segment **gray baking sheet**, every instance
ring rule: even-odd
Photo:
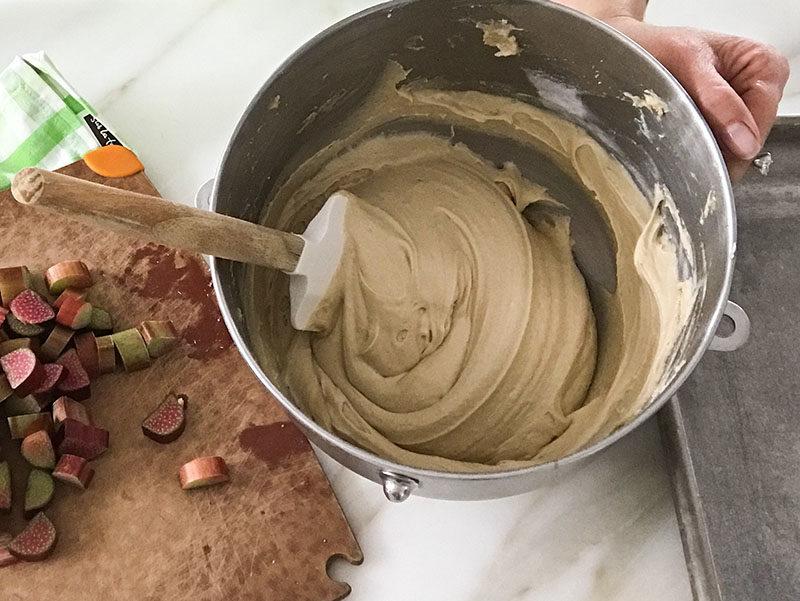
[[[735,188],[738,224],[738,248],[731,298],[745,309],[752,323],[749,341],[739,350],[727,353],[709,351],[675,399],[658,414],[674,487],[676,506],[695,598],[704,601],[800,601],[800,118],[781,118],[765,146],[775,160],[767,177],[753,170]]]

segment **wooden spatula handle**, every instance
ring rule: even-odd
[[[168,201],[160,198],[123,190],[36,168],[27,168],[16,174],[12,186],[12,194],[17,201],[26,205],[33,205],[86,221],[98,227],[130,233],[172,247],[242,262],[265,266],[289,272],[295,269],[305,241],[297,235],[260,226],[246,221]]]

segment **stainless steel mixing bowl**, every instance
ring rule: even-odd
[[[226,323],[249,366],[317,446],[351,470],[382,484],[389,500],[401,501],[414,491],[423,496],[458,499],[494,498],[525,492],[560,475],[564,469],[610,445],[653,415],[686,379],[712,341],[718,323],[726,307],[735,249],[735,216],[729,180],[721,154],[703,118],[678,82],[644,50],[607,26],[553,3],[527,0],[402,0],[376,6],[341,22],[315,37],[288,59],[264,85],[244,113],[223,157],[211,194],[211,207],[218,212],[256,222],[283,178],[312,154],[332,141],[334,128],[352,108],[359,104],[392,58],[411,70],[411,77],[435,78],[453,88],[481,90],[514,97],[554,110],[583,126],[625,163],[648,198],[657,182],[668,186],[692,239],[698,269],[706,278],[706,294],[699,300],[676,361],[684,363],[666,388],[632,421],[604,439],[563,460],[514,471],[474,474],[427,471],[386,461],[327,432],[302,413],[274,384],[268,369],[260,366],[249,350],[249,334],[241,309],[245,266],[220,259],[212,260],[213,279]],[[522,52],[517,56],[497,58],[495,48],[485,46],[477,22],[506,19],[520,30],[514,32]],[[669,113],[660,121],[633,105],[622,93],[641,94],[650,89],[668,103]],[[705,218],[701,216],[710,190],[717,195],[718,208]],[[505,156],[515,149],[495,149],[494,154],[526,164],[526,156]],[[550,186],[571,185],[555,171],[551,170]],[[720,348],[737,346],[736,337],[715,343]],[[740,326],[745,318],[735,315]]]

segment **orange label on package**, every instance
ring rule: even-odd
[[[108,145],[93,150],[84,155],[83,160],[90,169],[99,175],[112,178],[116,178],[129,176],[144,170],[144,167],[135,154],[129,149],[123,146],[117,145]]]

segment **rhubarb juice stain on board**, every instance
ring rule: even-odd
[[[283,464],[293,457],[311,450],[310,444],[296,426],[290,422],[285,421],[264,425],[252,425],[241,432],[239,437],[240,447],[249,452],[272,468]]]
[[[192,349],[188,356],[195,359],[213,358],[227,351],[233,344],[224,323],[215,299],[214,292],[207,270],[201,259],[178,252],[161,245],[149,244],[134,251],[120,281],[130,284],[133,292],[147,298],[178,300],[190,303],[196,307],[196,314],[182,329],[182,338]]]

